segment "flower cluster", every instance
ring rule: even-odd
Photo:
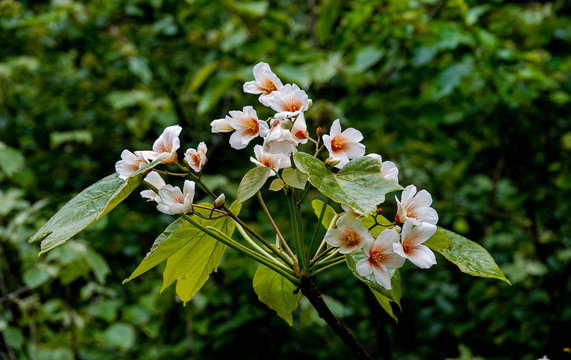
[[[128,150],[124,150],[121,155],[121,160],[116,163],[115,168],[121,179],[127,179],[144,166],[160,158],[160,163],[169,165],[178,164],[177,150],[181,147],[179,137],[182,129],[179,125],[168,126],[154,143],[152,149],[132,152]],[[158,170],[153,170],[142,180],[153,190],[145,190],[141,192],[141,196],[149,201],[157,202],[157,210],[169,215],[182,214],[189,214],[193,212],[193,200],[195,192],[195,181],[185,180],[182,191],[179,187],[166,184]],[[207,150],[205,143],[201,142],[196,149],[188,148],[184,155],[184,162],[195,172],[200,173],[207,160],[206,154]]]
[[[312,103],[305,91],[295,84],[283,84],[266,63],[259,63],[253,69],[254,81],[246,82],[243,86],[244,93],[259,94],[259,100],[261,104],[275,111],[274,115],[264,120],[259,119],[255,109],[251,106],[244,106],[242,110],[230,111],[225,118],[214,120],[210,123],[213,133],[231,133],[228,144],[235,149],[244,149],[257,137],[262,138],[262,144],[256,144],[253,149],[255,157],[249,157],[256,166],[270,168],[269,176],[277,175],[280,169],[292,167],[291,155],[298,151],[298,146],[309,141],[315,143],[316,157],[324,147],[329,153],[325,165],[341,169],[353,159],[365,156],[366,152],[362,133],[354,128],[342,129],[339,119],[332,122],[329,134],[323,134],[315,139],[310,137],[304,113],[311,108]],[[393,223],[386,225],[377,223],[373,226],[385,226],[384,230],[375,238],[362,223],[363,218],[346,205],[341,204],[345,212],[337,220],[334,227],[327,231],[323,244],[328,244],[341,254],[358,254],[365,255],[356,263],[356,271],[362,276],[367,277],[372,274],[374,279],[386,289],[391,289],[390,270],[401,267],[407,259],[420,268],[428,268],[437,263],[433,252],[423,243],[435,234],[439,214],[431,207],[432,197],[426,190],[417,191],[415,185],[409,185],[403,191],[400,200],[395,196],[398,209]],[[126,179],[145,165],[158,159],[164,164],[176,165],[187,171],[194,171],[198,180],[206,161],[207,146],[202,141],[196,149],[188,149],[184,154],[184,161],[188,168],[177,161],[177,151],[180,146],[179,136],[182,130],[179,125],[166,128],[150,150],[131,152],[125,149],[116,165],[116,169],[122,179]],[[192,214],[196,182],[186,180],[182,189],[165,183],[160,170],[153,170],[143,180],[152,189],[140,192],[144,198],[157,203],[157,209],[166,214]],[[397,182],[399,171],[392,161],[384,161],[379,154],[367,154],[380,163],[380,175],[385,179]]]

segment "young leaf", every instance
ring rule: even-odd
[[[296,286],[280,274],[263,265],[259,265],[253,279],[253,284],[254,290],[260,300],[274,311],[291,326],[293,325],[292,312],[298,307],[298,303],[302,296],[301,292],[294,294]]]
[[[162,159],[158,159],[142,168],[126,180],[120,179],[117,173],[108,176],[85,189],[67,203],[34,234],[29,240],[29,243],[42,240],[40,255],[49,251],[54,248],[63,244],[75,235],[100,219],[109,212],[121,202],[134,190],[140,185],[146,172],[160,163]]]
[[[398,319],[392,308],[390,304],[391,300],[385,296],[380,293],[369,287],[374,296],[381,306],[385,311],[390,316],[398,323]]]
[[[282,177],[286,184],[292,187],[304,190],[308,179],[307,175],[296,169],[290,168],[285,168],[282,173]]]
[[[269,190],[274,191],[280,191],[285,185],[285,183],[280,179],[274,179],[270,185]]]
[[[353,275],[370,287],[373,290],[381,294],[390,300],[393,301],[400,307],[400,300],[402,295],[401,278],[400,272],[396,269],[388,269],[391,277],[391,290],[386,289],[376,282],[373,274],[366,276],[360,275],[356,270],[356,263],[365,256],[361,251],[356,253],[348,254],[346,256],[346,262]]]
[[[380,163],[372,158],[366,156],[355,159],[346,164],[337,174],[333,174],[325,165],[322,161],[306,153],[299,152],[294,155],[294,161],[298,169],[309,176],[309,180],[320,192],[334,201],[349,205],[358,213],[362,215],[366,215],[376,211],[377,205],[384,202],[386,193],[403,189],[396,181],[384,179],[380,173]]]
[[[451,241],[452,245],[451,249],[442,249],[434,248],[449,261],[457,265],[462,272],[475,276],[490,278],[495,278],[506,282],[511,285],[510,281],[506,277],[495,262],[491,255],[480,245],[460,235],[446,229],[439,227],[439,231]]]
[[[271,169],[267,167],[263,167],[259,166],[261,167],[256,167],[248,171],[240,183],[237,194],[237,202],[242,203],[250,198],[256,194],[262,187],[265,183],[270,173]]]
[[[326,228],[324,229],[329,229],[330,224],[336,214],[336,213],[333,208],[328,205],[327,206],[322,222],[322,225]],[[311,203],[314,212],[318,219],[321,213],[323,205],[323,201],[316,199],[314,199]]]

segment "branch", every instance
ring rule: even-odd
[[[356,340],[351,333],[334,315],[325,303],[319,291],[315,285],[314,278],[303,276],[301,278],[301,288],[302,294],[306,296],[310,302],[317,311],[320,318],[322,318],[337,335],[349,348],[356,359],[368,360],[372,360],[372,358],[360,344]]]

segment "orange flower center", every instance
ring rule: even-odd
[[[245,131],[245,134],[249,136],[254,136],[258,134],[259,132],[259,125],[258,121],[254,118],[249,118],[251,119],[248,119]]]
[[[376,263],[381,263],[383,260],[383,255],[381,251],[375,250],[371,250],[369,254],[370,259],[371,259]]]
[[[282,104],[283,111],[291,112],[295,112],[301,109],[303,104],[297,99],[293,98],[289,98]]]
[[[266,79],[262,82],[262,86],[260,88],[265,94],[269,94],[272,92],[277,90],[276,86],[275,85],[271,80],[267,79]]]
[[[344,140],[342,137],[336,136],[331,141],[331,149],[333,153],[339,152],[339,151],[343,150],[345,146]]]

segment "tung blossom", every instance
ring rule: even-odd
[[[152,185],[160,191],[161,188],[166,185],[166,184],[162,177],[156,171],[152,171],[142,180]],[[159,195],[152,190],[145,190],[140,193],[142,197],[148,199],[147,201],[160,201]]]
[[[378,236],[376,240],[366,242],[363,247],[363,251],[367,257],[358,261],[356,265],[356,271],[362,276],[367,276],[373,273],[375,280],[387,290],[391,290],[391,285],[389,268],[395,269],[401,267],[404,263],[405,259],[394,252],[393,246],[399,242],[399,234],[393,229],[386,229]]]
[[[359,142],[364,139],[361,132],[353,128],[349,128],[341,132],[341,126],[338,119],[333,122],[329,135],[323,135],[323,140],[324,144],[328,150],[331,157],[340,159],[340,162],[334,167],[342,168],[352,159],[360,157],[365,154],[365,146]]]
[[[402,193],[400,202],[396,196],[395,197],[398,209],[394,220],[398,223],[403,223],[408,219],[413,219],[414,223],[417,224],[421,222],[426,222],[435,225],[438,221],[438,215],[435,209],[431,208],[432,198],[429,192],[423,189],[417,193],[417,188],[413,185],[408,185]]]
[[[245,106],[242,111],[229,111],[230,116],[226,116],[226,121],[232,128],[236,130],[231,136],[229,141],[232,148],[237,149],[242,149],[246,147],[252,139],[258,135],[264,137],[268,133],[269,128],[266,122],[258,120],[257,114],[256,113],[252,106]]]
[[[234,131],[234,128],[225,120],[227,119],[216,119],[211,122],[210,125],[212,127],[211,132],[213,133],[230,132]]]
[[[278,119],[273,119],[271,123],[271,127],[268,134],[264,139],[263,147],[266,152],[270,153],[279,154],[283,154],[289,157],[290,154],[297,151],[297,142],[290,131],[282,126],[282,121]]]
[[[296,85],[294,84],[286,84],[278,91],[273,92],[263,99],[262,103],[266,106],[270,107],[277,112],[274,117],[277,119],[282,119],[296,116],[305,111],[309,108],[309,100],[307,94]]]
[[[384,161],[383,163],[381,155],[376,154],[374,153],[373,153],[366,155],[377,160],[381,163],[381,168],[380,172],[382,177],[388,180],[396,180],[398,183],[398,173],[399,173],[398,169],[394,163],[390,161]]]
[[[282,89],[283,85],[280,79],[271,71],[270,67],[267,63],[261,62],[254,66],[253,71],[255,81],[246,82],[243,86],[243,91],[246,93],[257,94],[261,94],[259,99],[265,106],[265,98],[274,91],[278,91]]]
[[[294,139],[297,143],[300,143],[305,144],[308,140],[308,135],[309,135],[305,119],[304,114],[302,111],[297,117],[295,121],[292,126],[291,133]]]
[[[337,224],[337,228],[328,230],[324,238],[324,240],[330,245],[339,248],[339,252],[343,254],[351,253],[362,248],[367,241],[372,241],[373,237],[365,226],[360,223],[361,218],[355,218],[348,216],[338,218]]]
[[[148,163],[148,161],[141,151],[136,151],[133,153],[125,149],[121,154],[121,160],[116,163],[115,166],[116,171],[121,179],[125,180],[135,173],[141,168]]]
[[[436,264],[436,259],[434,253],[425,245],[422,244],[436,233],[437,228],[435,225],[424,222],[413,227],[413,221],[409,219],[404,223],[401,234],[401,242],[393,244],[393,248],[394,252],[409,260],[418,267],[424,269],[430,268],[432,265]]]
[[[162,212],[169,215],[182,214],[187,214],[192,213],[192,204],[195,191],[195,184],[193,181],[185,180],[183,190],[178,187],[167,184],[160,188],[158,195],[160,199],[158,202],[157,209]]]
[[[187,149],[185,153],[184,160],[196,173],[200,172],[207,161],[206,152],[207,152],[207,148],[204,142],[201,142],[198,146],[196,150],[191,148]]]
[[[288,167],[291,167],[291,162],[289,156],[279,153],[275,154],[266,152],[261,145],[256,145],[254,148],[254,152],[257,158],[250,157],[250,160],[258,166],[262,166],[270,168],[276,172],[280,169]],[[274,176],[271,172],[269,176]]]
[[[146,157],[148,161],[153,161],[159,157],[163,157],[162,164],[173,164],[177,162],[177,155],[176,151],[180,148],[180,141],[178,137],[183,129],[179,125],[168,126],[154,143],[151,151],[142,151],[141,153]]]

